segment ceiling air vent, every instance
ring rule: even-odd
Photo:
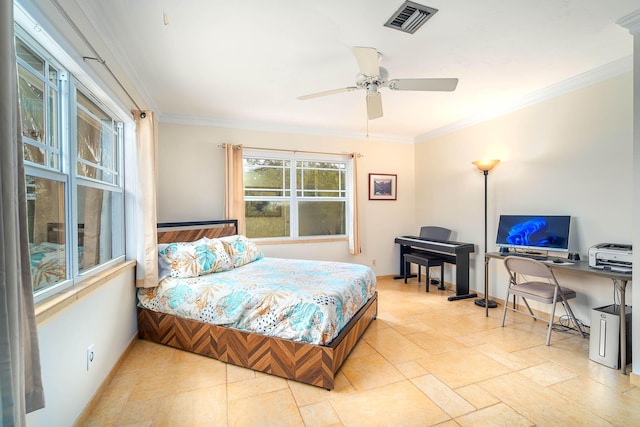
[[[384,26],[412,34],[416,31],[430,18],[439,10],[424,6],[411,1],[405,1],[401,6],[389,19],[384,25]]]

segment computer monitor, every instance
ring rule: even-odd
[[[500,248],[522,249],[528,251],[544,252],[551,251],[568,252],[571,222],[571,216],[547,215],[500,215],[496,241],[496,246]]]

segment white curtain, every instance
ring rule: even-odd
[[[44,407],[44,393],[41,380],[39,353],[30,269],[27,230],[25,183],[19,114],[13,24],[13,1],[2,1],[0,7],[0,98],[0,172],[0,398],[2,405],[0,426],[24,426],[27,413]]]
[[[126,158],[128,163],[136,165],[127,169],[127,192],[128,196],[127,205],[127,251],[134,249],[135,253],[128,253],[128,257],[137,259],[136,276],[136,287],[156,287],[158,283],[157,238],[156,179],[157,125],[154,113],[150,111],[132,111],[136,124],[135,141],[126,141]]]
[[[349,236],[349,250],[352,255],[358,255],[362,253],[361,243],[360,239],[359,222],[358,199],[358,172],[357,167],[359,153],[352,153],[350,161],[351,179],[351,191],[350,198],[351,202],[349,215],[348,217],[350,233]]]
[[[224,144],[225,152],[225,219],[238,219],[238,234],[245,234],[245,221],[244,198],[243,175],[243,152],[242,145]]]

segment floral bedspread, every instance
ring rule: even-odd
[[[44,242],[39,244],[30,245],[30,257],[32,281],[34,290],[38,290],[43,287],[49,284],[58,282],[66,279],[66,260],[65,246],[60,244]]]
[[[314,344],[328,344],[337,336],[343,327],[352,317],[375,293],[376,277],[369,267],[357,264],[272,258],[263,258],[232,270],[190,278],[167,278],[162,280],[157,288],[138,289],[138,303],[140,307],[177,316],[251,332]]]
[[[34,291],[38,291],[48,285],[60,282],[66,279],[66,248],[64,244],[45,242],[37,244],[30,244],[30,262],[32,281]],[[78,247],[78,262],[82,267],[83,259],[83,247]]]

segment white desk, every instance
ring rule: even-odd
[[[570,264],[564,263],[557,264],[552,262],[546,263],[552,270],[563,271],[568,271],[611,279],[616,289],[620,290],[620,352],[621,372],[626,375],[626,319],[625,296],[627,283],[632,280],[632,274],[601,270],[589,267],[588,261],[582,260]],[[497,252],[485,253],[485,262],[487,270],[490,259],[504,259],[504,256]],[[485,274],[485,282],[487,281],[489,276]],[[485,290],[488,284],[485,283]]]

